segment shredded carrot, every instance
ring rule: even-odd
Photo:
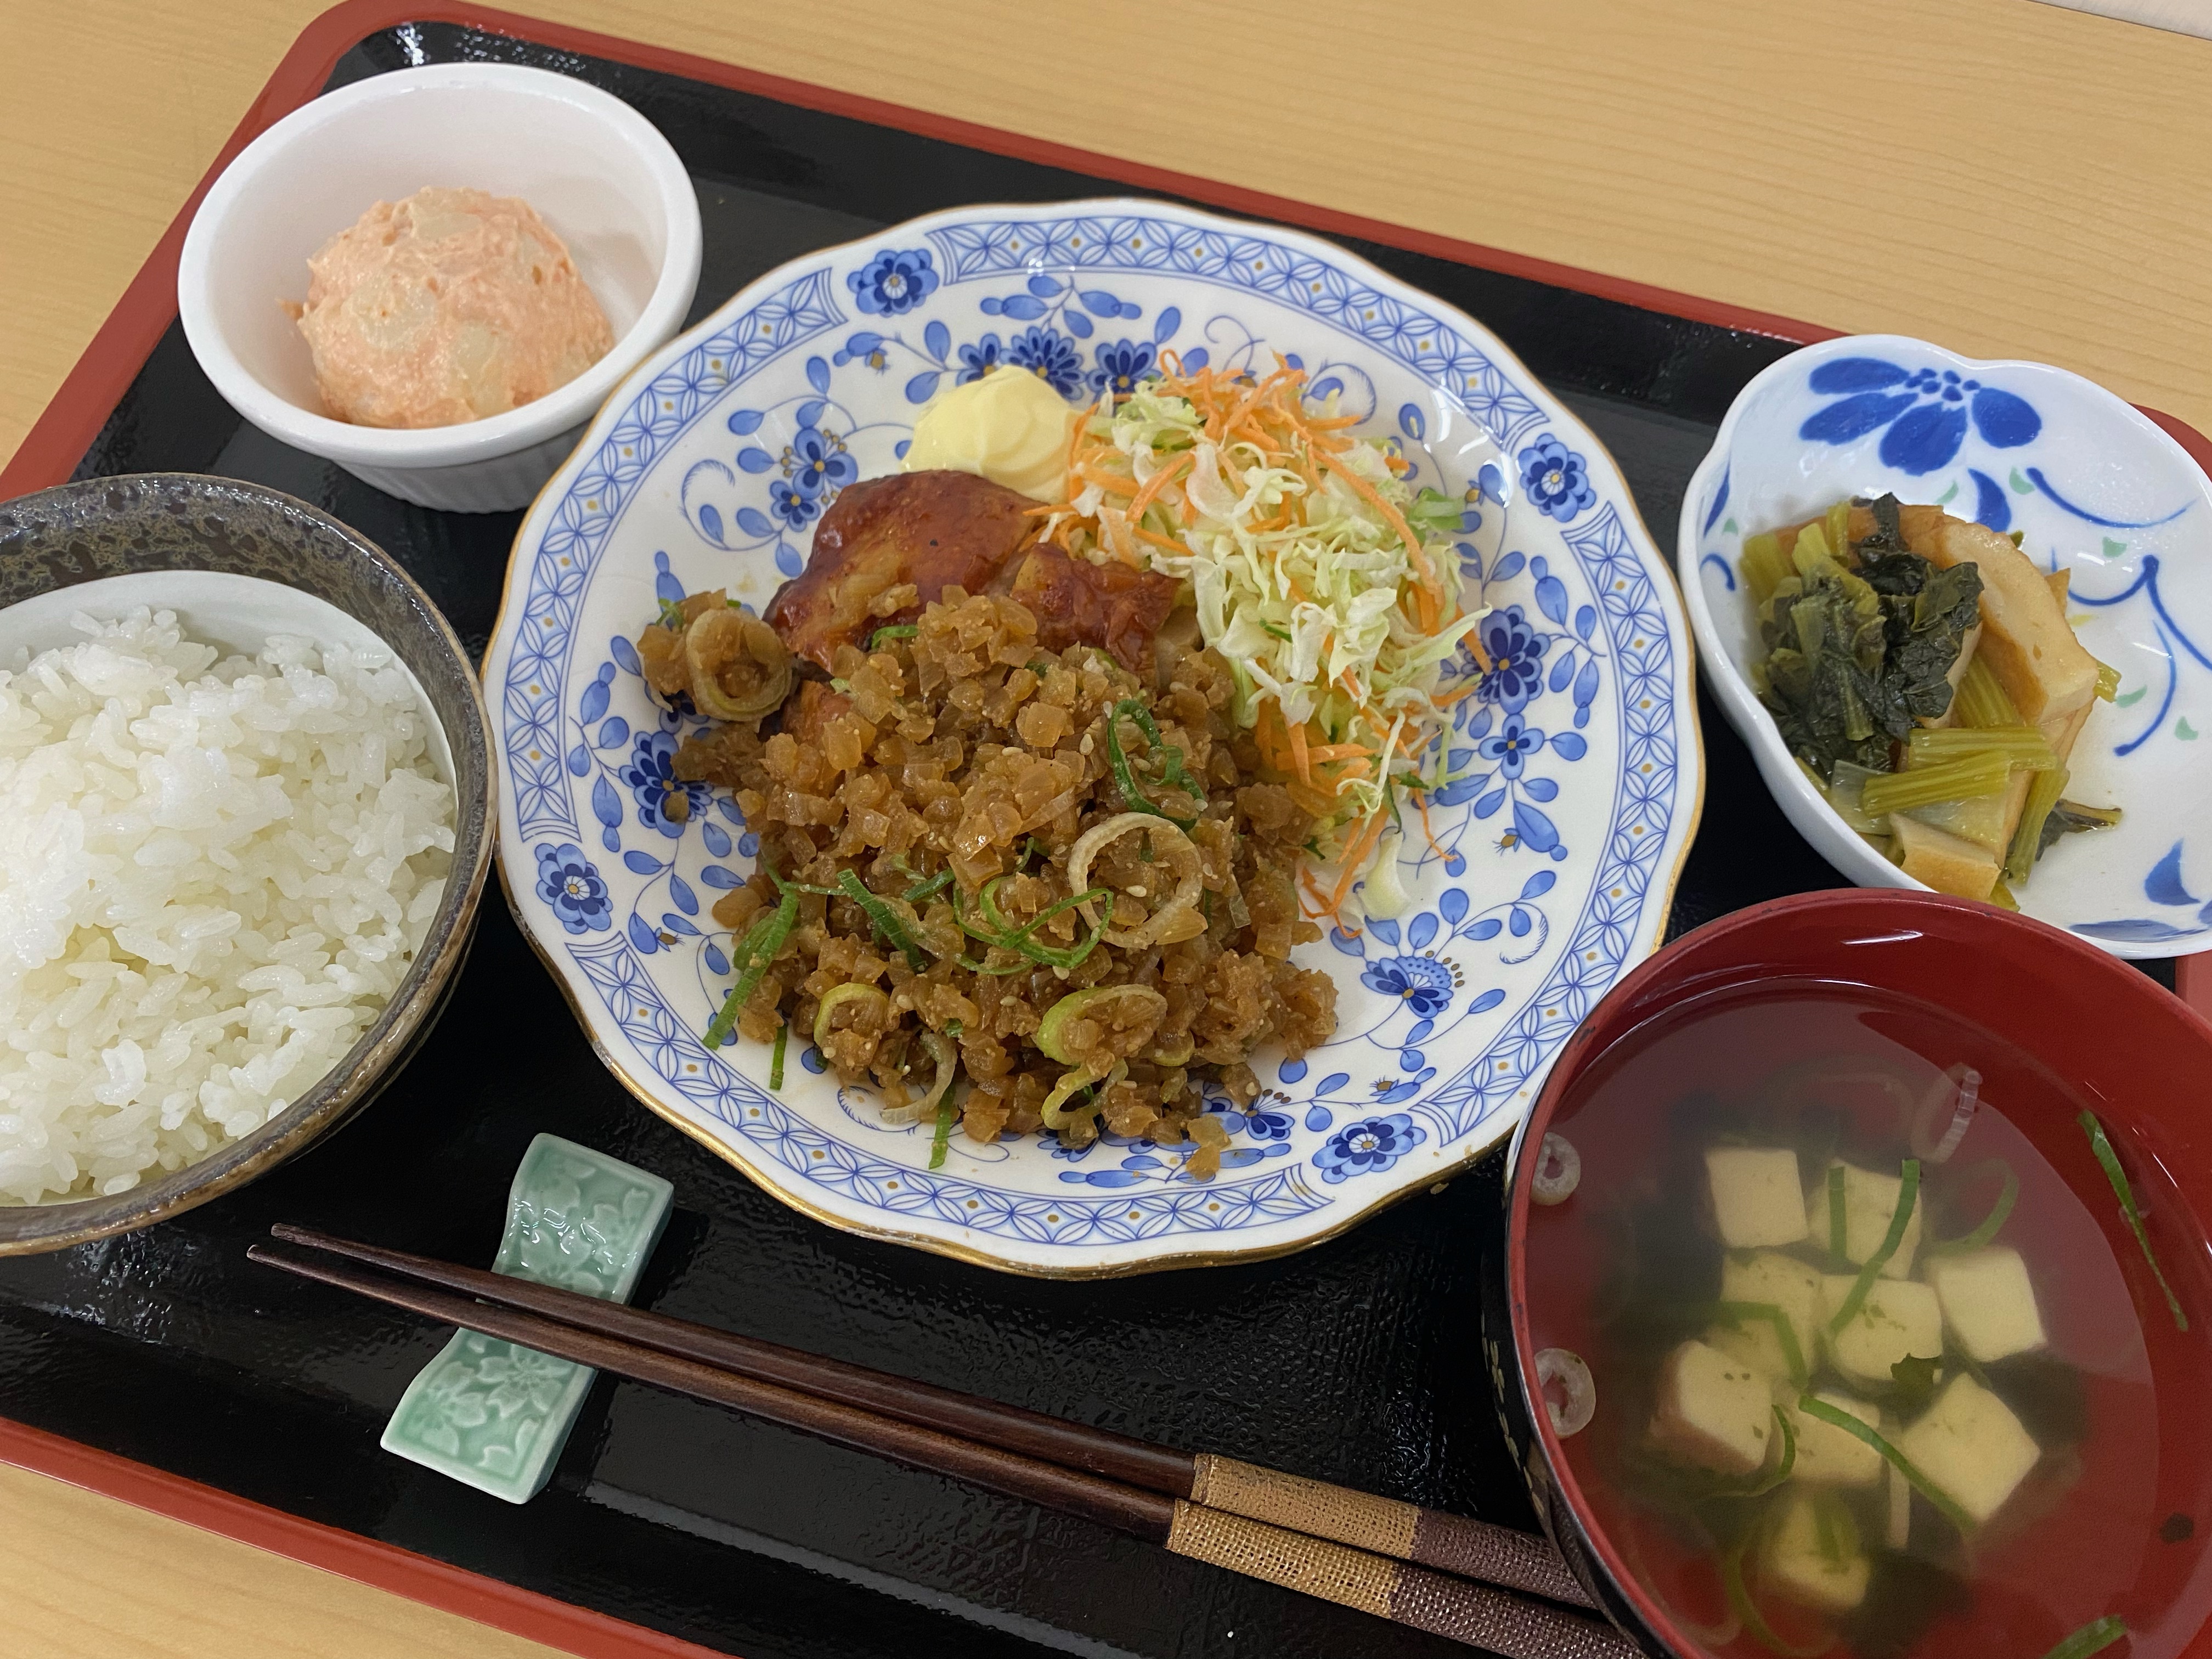
[[[1341,908],[1382,836],[1388,819],[1387,813],[1378,811],[1368,816],[1358,835],[1339,860],[1340,878],[1338,884],[1325,904],[1324,914],[1340,917]]]
[[[1430,821],[1425,795],[1425,792],[1414,797],[1425,839],[1431,849],[1441,858],[1449,857],[1447,850],[1441,847],[1435,838]]]
[[[1133,495],[1139,489],[1132,477],[1106,471],[1085,464],[1073,469],[1074,475],[1086,482],[1120,494]]]
[[[1132,520],[1139,516],[1167,484],[1193,465],[1195,458],[1193,452],[1185,452],[1170,463],[1158,469],[1136,493],[1127,510]]]
[[[1312,780],[1305,729],[1302,724],[1288,727],[1289,743],[1297,774],[1302,781],[1310,785]]]

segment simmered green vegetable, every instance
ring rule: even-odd
[[[1954,695],[1954,719],[1959,727],[1984,730],[2016,726],[2021,723],[2018,709],[1987,662],[1978,653],[1969,663]]]
[[[2055,803],[2049,816],[2045,821],[2038,840],[2037,857],[2045,854],[2064,836],[2118,826],[2124,814],[2119,807],[2096,807],[2063,799]]]
[[[1984,728],[1926,728],[1914,732],[1908,743],[1911,763],[1916,769],[1944,761],[1990,753],[2002,754],[2013,769],[2042,771],[2055,769],[2059,763],[2040,728],[2021,725]]]
[[[1861,810],[1875,818],[1939,803],[1961,800],[2001,792],[2006,787],[2011,767],[2004,754],[1991,752],[1963,757],[1867,780],[1860,793]]]
[[[2069,780],[2069,771],[2063,767],[2039,773],[2031,783],[2005,861],[2004,878],[2012,883],[2027,880],[2042,849],[2042,835],[2046,820],[2057,805]]]
[[[770,1091],[780,1091],[782,1086],[789,1026],[787,1021],[779,1024],[772,1048],[769,1085]]]
[[[1741,546],[1741,563],[1745,582],[1757,605],[1763,607],[1781,580],[1793,573],[1790,561],[1780,550],[1778,535],[1769,531],[1745,538]]]
[[[1897,503],[1887,497],[1875,504],[1877,530],[1856,545],[1858,569],[1846,568],[1843,543],[1830,529],[1848,522],[1848,507],[1800,530],[1790,558],[1794,571],[1780,579],[1758,609],[1761,635],[1769,653],[1764,662],[1762,696],[1790,748],[1826,776],[1839,759],[1884,770],[1891,743],[1909,738],[1919,720],[1944,714],[1954,696],[1948,678],[1967,632],[1979,622],[1980,572],[1970,562],[1942,568],[1905,548],[1897,530]]]

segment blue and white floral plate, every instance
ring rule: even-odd
[[[2094,710],[2070,758],[2070,797],[2124,808],[2120,826],[2061,841],[2014,894],[2023,911],[2129,957],[2170,957],[2212,948],[2212,481],[2172,436],[2112,393],[2067,370],[2025,362],[1978,362],[1911,337],[1863,335],[1831,340],[1784,357],[1738,395],[1685,498],[1677,550],[1692,619],[1714,691],[1793,824],[1841,872],[1859,885],[1920,886],[1843,823],[1798,769],[1747,677],[1759,645],[1751,601],[1736,580],[1742,537],[1810,516],[1844,496],[1893,492],[1904,502],[1937,503],[2000,532],[2023,532],[2023,549],[2045,570],[2070,572],[2070,616],[2087,649],[2123,674],[2117,702]]]
[[[1492,335],[1465,317],[1322,240],[1142,201],[951,210],[788,264],[647,362],[614,397],[522,526],[484,672],[501,769],[501,864],[511,900],[608,1064],[647,1104],[806,1212],[837,1225],[1022,1272],[1074,1277],[1273,1254],[1314,1243],[1498,1144],[1522,1118],[1553,1056],[1588,1008],[1658,941],[1702,796],[1688,636],[1676,589],[1615,467],[1594,439]],[[1449,758],[1460,775],[1430,813],[1438,848],[1406,854],[1403,915],[1305,949],[1340,985],[1339,1035],[1301,1061],[1260,1056],[1267,1093],[1255,1115],[1224,1115],[1231,1146],[1217,1177],[1194,1181],[1179,1149],[1111,1137],[1078,1150],[1035,1134],[980,1146],[956,1134],[946,1165],[929,1171],[927,1128],[884,1125],[866,1091],[842,1088],[796,1037],[781,1091],[767,1089],[768,1050],[746,1043],[710,1053],[699,1037],[729,985],[728,939],[709,909],[749,870],[757,843],[730,800],[691,786],[685,817],[671,817],[671,757],[686,725],[647,694],[631,641],[665,598],[719,586],[756,608],[804,563],[819,515],[843,487],[894,468],[925,400],[1003,362],[1032,368],[1076,404],[1152,373],[1168,350],[1188,365],[1266,368],[1279,352],[1406,451],[1414,479],[1465,496],[1462,567],[1497,611],[1483,629],[1493,667],[1457,710]]]

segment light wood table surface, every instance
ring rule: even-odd
[[[1170,30],[1136,27],[1139,13],[1087,0],[509,0],[508,9],[1837,329],[1917,333],[1972,355],[2051,360],[2212,432],[2212,42],[2019,0],[1833,0],[1813,5],[1518,0],[1401,0],[1383,11],[1319,0],[1178,0]],[[0,455],[10,454],[320,0],[0,0]],[[70,1655],[511,1656],[549,1650],[18,1470],[0,1474],[0,1540],[40,1539],[44,1571],[11,1576],[0,1659]],[[1115,121],[1116,88],[1146,113]]]

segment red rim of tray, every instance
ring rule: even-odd
[[[722,87],[777,101],[1200,202],[1225,210],[1369,241],[1801,345],[1838,337],[1840,331],[1033,137],[610,35],[539,21],[514,13],[433,0],[344,0],[313,21],[295,42],[0,475],[0,501],[66,481],[176,315],[177,264],[185,231],[205,191],[239,152],[269,125],[319,94],[343,55],[368,36],[404,22],[453,23]],[[713,1650],[338,1528],[323,1525],[0,1418],[0,1459],[589,1659],[703,1659]],[[2212,1016],[2212,952],[2177,962],[2177,990],[2197,1011]],[[2183,421],[2149,408],[2142,410],[2212,475],[2212,441]]]

